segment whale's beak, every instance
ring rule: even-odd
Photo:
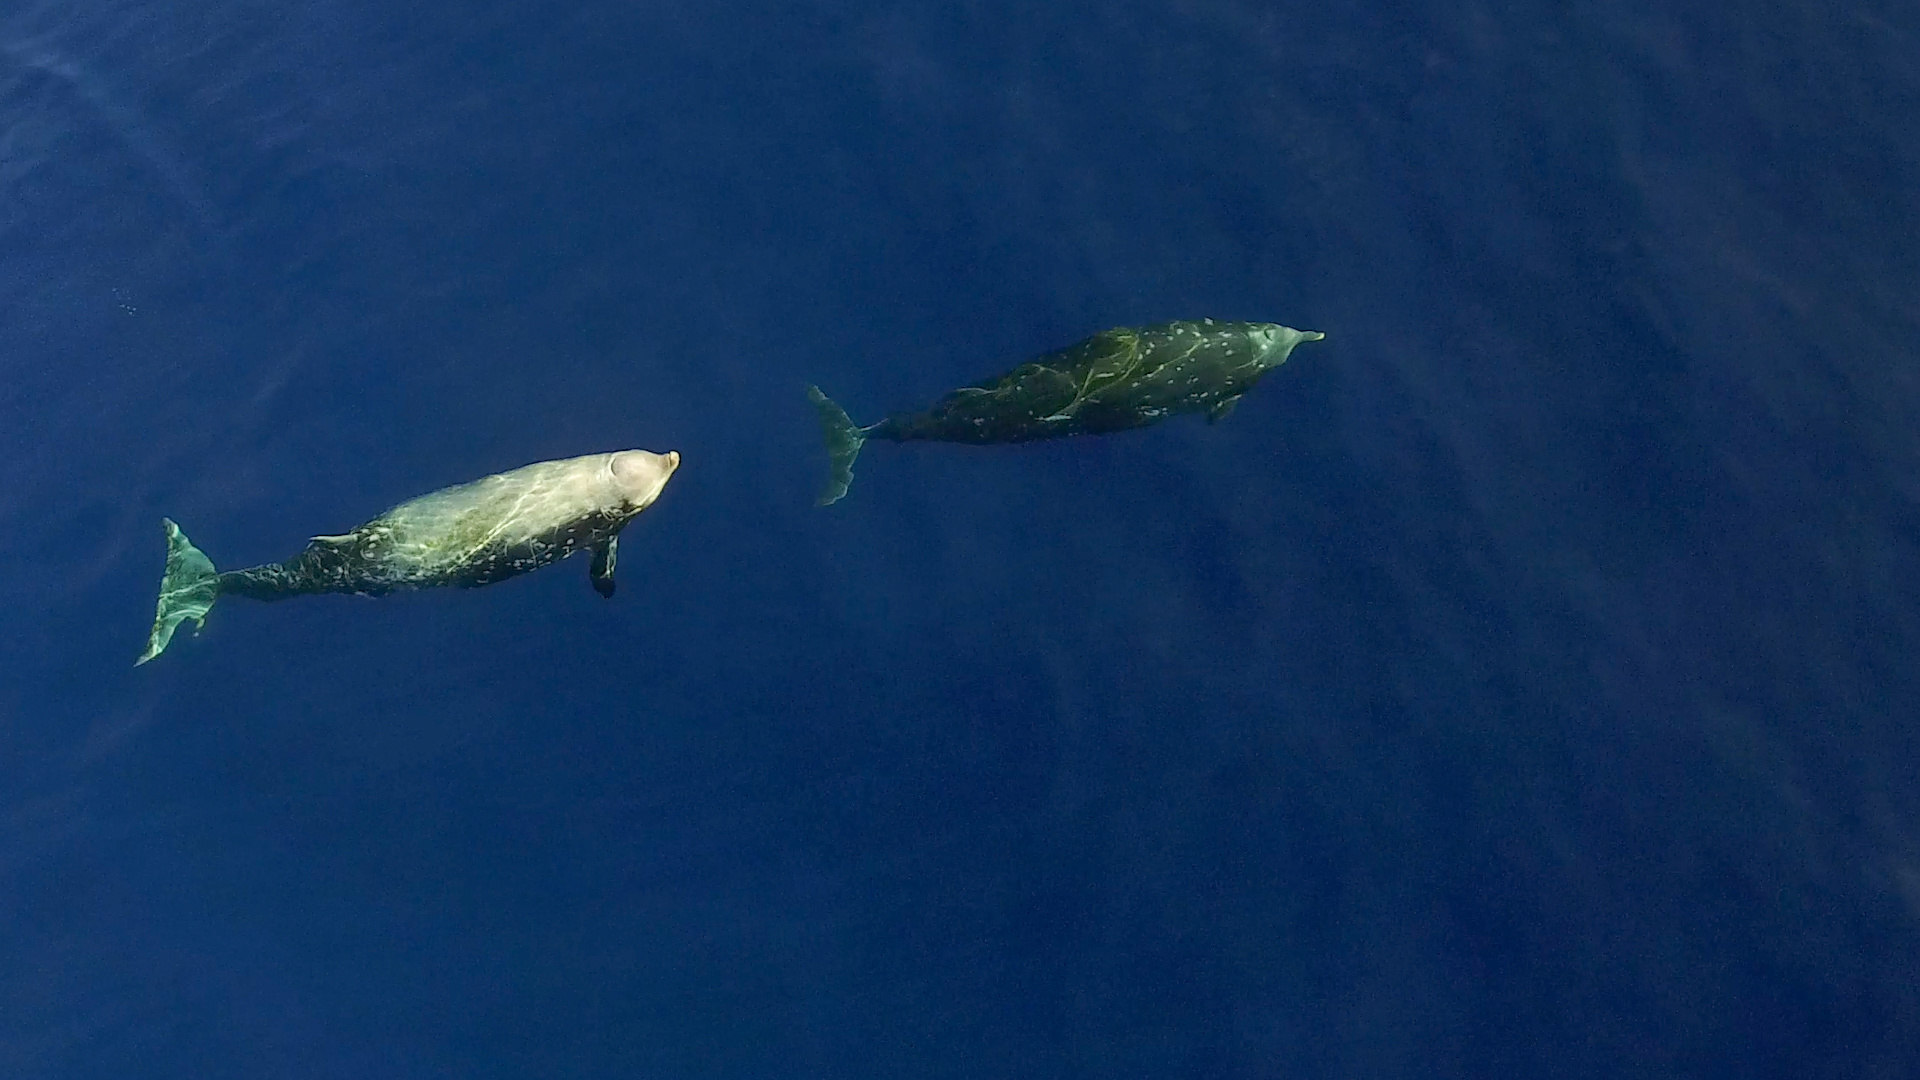
[[[1276,367],[1285,362],[1293,348],[1300,343],[1324,340],[1324,333],[1313,331],[1302,331],[1276,324],[1267,324],[1249,334],[1257,350],[1258,362],[1264,367]]]

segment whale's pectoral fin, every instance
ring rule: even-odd
[[[334,535],[318,535],[310,538],[311,542],[334,544],[349,543],[358,537],[358,532]]]
[[[614,576],[617,558],[618,537],[615,536],[593,546],[590,568],[590,581],[595,591],[605,598],[613,598],[616,585]]]
[[[1213,424],[1229,415],[1236,406],[1242,395],[1234,395],[1215,404],[1206,412],[1206,419],[1208,424]]]

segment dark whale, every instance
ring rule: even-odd
[[[1284,363],[1297,343],[1322,339],[1325,335],[1269,323],[1232,322],[1203,319],[1104,331],[1069,347],[1040,356],[1004,374],[948,393],[923,411],[899,413],[862,428],[815,386],[807,390],[819,414],[830,459],[829,479],[817,503],[831,504],[845,495],[852,480],[852,466],[865,442],[876,438],[892,441],[929,440],[975,444],[1011,443],[1086,434],[1101,434],[1146,426],[1177,413],[1205,413],[1210,423],[1223,417],[1264,374]]]
[[[613,596],[618,534],[635,517],[655,502],[681,461],[678,454],[631,450],[537,463],[424,495],[400,504],[345,534],[315,537],[302,552],[283,562],[220,573],[172,520],[163,520],[168,540],[167,561],[149,644],[135,666],[159,656],[181,623],[192,619],[198,629],[218,596],[233,595],[266,601],[320,593],[375,595],[436,586],[478,587],[537,569],[584,549],[593,552],[590,580],[601,596]]]

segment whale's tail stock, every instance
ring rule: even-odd
[[[835,502],[846,495],[852,481],[852,466],[867,438],[862,429],[853,422],[845,411],[830,399],[816,386],[809,385],[808,396],[818,412],[829,459],[829,474],[827,482],[815,504],[825,506]]]
[[[165,569],[160,589],[155,619],[146,650],[136,662],[135,667],[148,662],[164,651],[181,622],[193,620],[197,634],[219,593],[218,573],[210,559],[192,544],[176,523],[169,519],[163,519],[168,545]]]

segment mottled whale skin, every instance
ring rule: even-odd
[[[619,532],[656,501],[681,462],[679,454],[626,450],[532,464],[407,500],[345,534],[315,537],[301,552],[286,561],[220,573],[172,521],[163,520],[168,540],[167,565],[149,645],[135,665],[143,664],[163,652],[179,624],[190,619],[200,626],[216,598],[233,595],[268,601],[322,593],[373,595],[440,586],[479,587],[538,569],[585,549],[593,553],[589,579],[600,595],[612,597]]]
[[[863,444],[872,438],[893,441],[930,440],[975,444],[1012,443],[1085,434],[1101,434],[1142,427],[1179,413],[1205,413],[1210,423],[1224,417],[1264,374],[1284,363],[1296,344],[1323,339],[1322,333],[1296,330],[1278,324],[1201,319],[1107,330],[1066,348],[1039,356],[1001,375],[952,391],[924,410],[898,413],[866,427],[856,426],[844,411],[814,386],[808,396],[818,409],[830,457],[830,477],[818,503],[825,506],[844,496],[851,481],[851,467]]]

